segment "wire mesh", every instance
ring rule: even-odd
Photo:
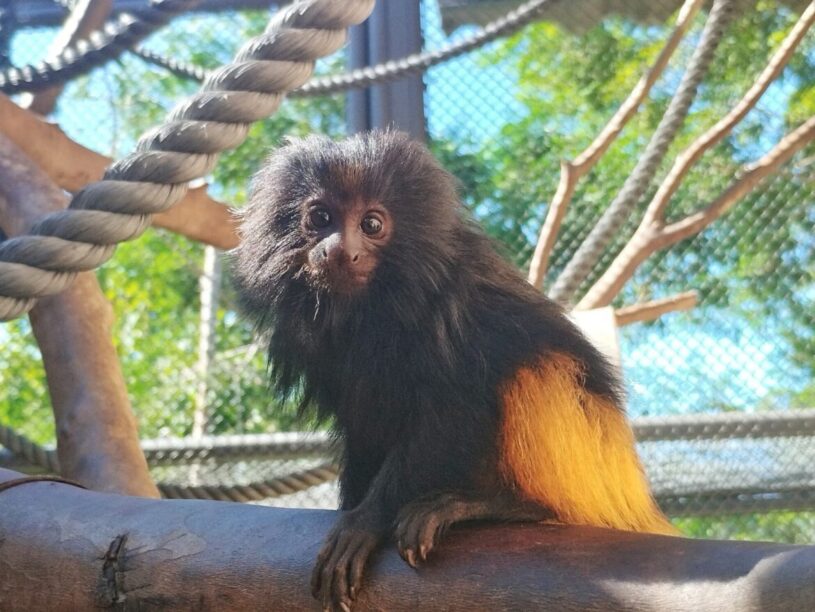
[[[647,259],[614,302],[619,306],[696,289],[700,299],[694,310],[620,328],[621,351],[632,417],[799,411],[815,407],[815,255],[812,148],[805,149],[703,232]],[[430,69],[424,76],[426,118],[431,149],[460,178],[465,202],[519,268],[526,270],[548,205],[558,183],[560,159],[572,159],[591,141],[647,68],[668,35],[680,1],[607,0],[564,3],[520,33]],[[253,343],[251,331],[237,315],[226,268],[217,316],[213,359],[204,369],[197,357],[202,246],[154,230],[135,243],[123,245],[98,276],[117,313],[116,341],[145,438],[190,435],[195,410],[205,411],[208,434],[246,434],[303,428],[289,405],[279,406],[267,393],[264,350]],[[640,451],[658,499],[689,535],[815,542],[815,442],[811,434],[758,438],[650,440],[640,442]],[[53,118],[71,139],[116,159],[131,149],[140,132],[152,125],[196,85],[128,54],[67,84]],[[683,128],[643,200],[579,291],[586,291],[630,238],[647,204],[677,154],[741,98],[806,3],[744,2],[727,32]],[[815,108],[815,35],[809,33],[786,69],[732,135],[708,152],[689,175],[668,209],[672,220],[706,205]],[[601,161],[577,187],[544,283],[550,286],[634,166],[680,79],[707,16],[703,9],[647,101]],[[212,195],[237,206],[244,202],[248,177],[284,135],[317,131],[339,137],[344,131],[344,95],[291,100],[277,117],[253,128],[249,142],[225,157],[209,181]],[[19,320],[0,330],[2,345],[0,420],[43,443],[54,440],[46,387],[28,324]],[[145,41],[145,49],[208,69],[228,59],[247,37],[264,27],[268,11],[234,11],[183,15]],[[153,467],[155,478],[174,486],[245,484],[287,474],[331,458],[279,458],[272,455],[262,458],[188,462]],[[507,0],[421,0],[424,49],[434,49],[466,35],[521,3]],[[8,2],[0,3],[0,62],[7,47],[10,63],[19,66],[42,59],[58,28],[13,24]],[[277,505],[331,507],[336,504],[336,485],[328,482],[310,490],[268,500]],[[343,73],[346,57],[341,53],[320,63],[318,74]],[[203,380],[206,402],[195,398]]]

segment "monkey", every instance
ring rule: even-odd
[[[444,532],[454,523],[476,520],[551,521],[666,534],[677,533],[655,504],[636,453],[632,431],[625,417],[622,385],[614,369],[567,317],[561,307],[527,283],[513,265],[503,258],[461,201],[457,182],[423,145],[396,130],[366,132],[337,142],[319,135],[289,141],[276,151],[254,178],[240,226],[241,241],[234,258],[234,279],[242,306],[268,342],[271,386],[280,398],[296,398],[302,412],[312,408],[319,419],[329,420],[341,446],[339,485],[341,513],[318,556],[312,575],[311,590],[326,610],[349,610],[359,591],[366,562],[379,545],[393,539],[403,559],[413,567],[426,560]]]

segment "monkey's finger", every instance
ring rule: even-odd
[[[341,560],[350,543],[350,537],[341,534],[338,539],[334,548],[330,559],[324,564],[320,575],[323,610],[333,610],[338,609],[341,598],[334,597],[338,588],[345,590],[341,583],[346,583],[346,571],[345,567],[341,565]]]
[[[349,537],[343,542],[341,555],[337,560],[332,573],[332,598],[334,603],[339,606],[346,605],[350,607],[351,600],[349,592],[350,590],[349,580],[351,560],[356,551],[360,547],[360,542],[358,538]]]
[[[312,571],[311,580],[311,591],[314,598],[319,598],[321,590],[321,580],[324,567],[327,561],[331,556],[336,546],[337,536],[335,533],[331,533],[327,538],[316,559],[314,567]]]
[[[422,561],[425,561],[429,553],[436,545],[444,530],[445,526],[444,522],[440,520],[436,515],[431,514],[426,522],[421,526],[419,535],[417,539],[418,553]]]
[[[364,542],[351,561],[351,566],[349,574],[349,593],[352,601],[354,600],[361,586],[364,569],[371,554],[375,548],[375,543]]]
[[[404,551],[403,558],[415,569],[420,561],[424,561],[434,544],[433,534],[440,523],[439,517],[433,512],[420,513],[409,518],[406,522],[402,539],[404,546]]]

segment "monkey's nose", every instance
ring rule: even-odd
[[[332,240],[323,245],[321,253],[326,264],[331,267],[342,267],[346,265],[356,265],[360,260],[360,251],[355,249],[349,252],[342,240]]]

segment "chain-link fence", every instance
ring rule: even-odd
[[[812,147],[804,147],[705,229],[645,259],[612,303],[618,308],[695,289],[699,299],[694,309],[619,328],[621,355],[642,456],[659,501],[689,535],[815,542],[815,411],[815,308],[815,209]],[[514,262],[526,272],[560,177],[560,160],[574,160],[600,132],[658,56],[673,31],[682,1],[552,2],[535,24],[429,68],[423,75],[427,132],[432,150],[461,181],[465,201]],[[268,503],[328,507],[336,502],[329,444],[301,452],[248,436],[228,441],[223,434],[252,435],[302,428],[289,406],[277,407],[268,396],[263,351],[252,344],[250,329],[238,319],[225,268],[209,359],[199,359],[199,279],[204,275],[202,247],[158,230],[122,247],[99,276],[118,316],[117,342],[144,437],[156,440],[189,436],[196,412],[205,416],[207,438],[178,442],[174,459],[154,460],[154,476],[175,496],[216,496],[217,487],[233,487],[230,499],[253,500],[267,494]],[[594,284],[628,242],[677,156],[741,100],[800,16],[806,2],[773,3],[738,0],[681,129],[623,226],[570,302],[575,303]],[[197,84],[138,55],[127,52],[67,84],[53,117],[69,137],[87,147],[115,158],[131,150],[136,138]],[[668,207],[667,222],[680,220],[714,202],[815,110],[815,34],[807,33],[783,71],[744,119],[691,168]],[[710,13],[703,7],[641,107],[593,169],[576,186],[543,286],[550,289],[639,160],[682,80]],[[210,180],[210,194],[240,206],[249,175],[284,135],[317,131],[337,136],[344,132],[345,95],[292,99],[275,118],[254,128],[248,142],[225,158]],[[183,13],[142,43],[144,51],[182,63],[178,73],[215,67],[266,24],[267,10]],[[0,376],[0,421],[42,443],[53,438],[45,386],[27,324],[19,320],[0,330],[4,356]],[[421,0],[424,51],[443,50],[523,4],[510,0]],[[0,55],[18,67],[43,59],[59,25],[41,26],[33,5],[0,1]],[[261,450],[216,456],[177,449],[254,444]],[[343,51],[319,64],[318,74],[344,73],[347,61]]]

